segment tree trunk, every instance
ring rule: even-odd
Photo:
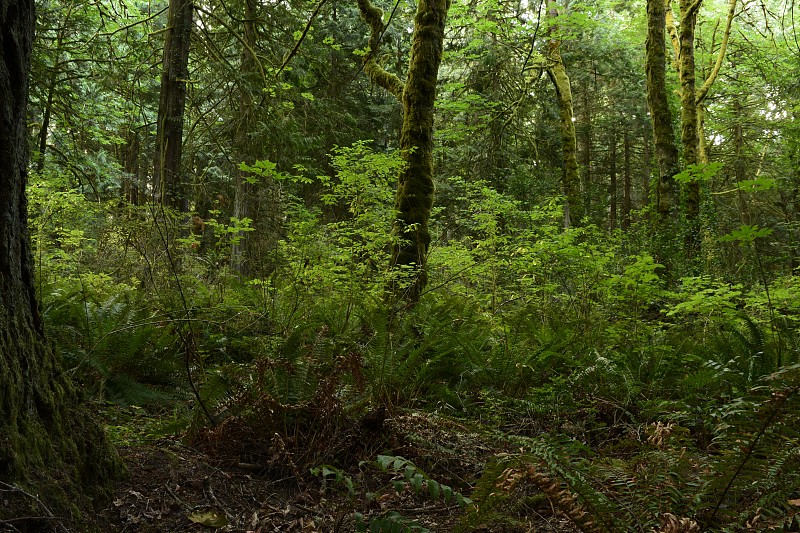
[[[183,127],[188,75],[188,63],[194,6],[190,0],[170,0],[168,23],[165,40],[157,130],[154,166],[154,184],[157,198],[163,205],[172,207],[182,212],[188,212],[188,200],[186,183],[181,168],[181,159],[183,143]]]
[[[239,123],[234,135],[234,146],[240,160],[244,161],[250,154],[250,136],[253,125],[254,104],[249,85],[250,78],[256,70],[255,58],[246,47],[242,52],[240,66],[239,94],[240,98],[239,115]],[[235,181],[235,189],[233,203],[233,217],[240,220],[244,218],[252,218],[252,211],[250,205],[253,189],[252,184],[248,182],[248,174],[241,170],[236,170]],[[247,251],[248,243],[244,232],[239,232],[237,241],[232,244],[230,265],[233,271],[241,275],[253,273]],[[245,10],[243,27],[245,44],[252,50],[256,40],[255,31],[256,8],[255,0],[244,0],[244,6]]]
[[[674,177],[679,171],[679,161],[668,100],[666,80],[666,51],[665,36],[666,12],[663,0],[647,0],[648,32],[646,43],[647,98],[653,126],[653,137],[659,170],[659,175],[656,185],[656,218],[659,231],[664,234],[674,222],[677,204]]]
[[[591,201],[593,196],[587,192],[592,190],[592,175],[593,171],[592,164],[593,155],[592,136],[593,109],[592,102],[593,98],[597,95],[597,91],[589,92],[588,83],[583,94],[583,106],[584,110],[583,133],[582,137],[583,151],[581,177],[583,181],[581,188],[583,192],[583,212],[590,213],[592,209]]]
[[[632,205],[631,191],[632,185],[630,161],[631,149],[628,128],[625,128],[625,132],[623,138],[623,149],[624,153],[623,158],[623,195],[621,209],[621,216],[622,220],[621,225],[623,231],[627,231],[630,227],[631,221],[630,216]]]
[[[563,156],[564,160],[563,185],[566,201],[566,205],[564,223],[566,228],[572,225],[579,225],[584,215],[580,195],[580,179],[577,160],[577,144],[575,131],[572,94],[569,77],[566,71],[560,52],[561,38],[551,38],[549,45],[548,58],[551,63],[548,74],[555,88],[558,102]],[[558,15],[556,3],[552,1],[548,5],[548,18],[555,19]],[[559,31],[553,26],[553,31]]]
[[[696,93],[695,54],[694,43],[696,19],[696,15],[700,2],[696,0],[680,0],[680,9],[679,44],[680,48],[679,59],[679,73],[681,88],[681,139],[683,147],[683,162],[685,167],[697,165],[699,148],[697,102]],[[685,239],[685,247],[688,258],[696,257],[699,251],[700,180],[692,179],[687,183],[686,198],[686,217],[687,227]]]
[[[412,305],[418,301],[427,282],[427,255],[430,242],[429,223],[434,191],[433,176],[433,131],[434,109],[439,66],[442,58],[445,22],[450,5],[450,0],[420,0],[417,7],[407,80],[403,82],[396,76],[384,70],[375,60],[384,30],[381,11],[373,6],[368,0],[359,0],[358,4],[363,17],[371,29],[370,52],[365,59],[364,71],[376,83],[395,95],[403,104],[403,122],[401,130],[400,145],[405,165],[399,175],[395,206],[396,212],[394,231],[397,238],[392,251],[391,266],[394,272],[401,274],[408,271],[410,278],[391,282],[389,289],[391,296]]]
[[[609,149],[609,172],[610,176],[608,189],[610,206],[609,211],[609,230],[614,231],[617,227],[617,190],[618,186],[617,181],[617,167],[616,163],[617,153],[616,131],[612,128]]]
[[[25,195],[29,154],[26,116],[31,45],[34,31],[34,0],[0,0],[0,174],[0,348],[0,487],[3,491],[0,521],[13,519],[16,530],[35,531],[55,529],[57,522],[40,518],[49,511],[76,523],[83,531],[87,526],[80,523],[79,511],[90,511],[92,499],[108,495],[111,480],[122,472],[120,462],[106,441],[101,428],[77,403],[74,389],[59,368],[59,362],[44,339],[44,329],[35,298],[34,275],[27,225],[27,207]],[[48,509],[42,509],[41,502],[46,502]]]
[[[650,205],[651,200],[651,191],[652,169],[653,155],[652,151],[653,147],[652,137],[652,129],[646,133],[643,144],[643,152],[642,156],[643,162],[641,175],[642,195],[642,207],[646,207]],[[645,215],[649,220],[649,210],[645,210]]]

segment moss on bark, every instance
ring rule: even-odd
[[[681,139],[683,147],[683,161],[685,166],[697,165],[699,146],[694,43],[696,15],[701,0],[680,0],[679,55],[679,72],[681,87]],[[686,216],[687,226],[685,244],[687,254],[690,259],[698,254],[699,244],[700,181],[692,180],[687,184],[686,197]]]
[[[358,0],[362,16],[371,28],[370,52],[365,60],[365,72],[373,82],[385,88],[399,99],[403,106],[403,121],[400,140],[400,147],[406,164],[398,177],[394,231],[398,239],[393,248],[391,264],[394,271],[410,274],[410,279],[395,280],[389,287],[390,296],[413,304],[418,300],[427,282],[427,255],[430,242],[429,223],[434,194],[433,171],[433,151],[434,107],[439,68],[442,56],[446,19],[450,4],[450,0],[422,0],[418,3],[407,79],[404,83],[396,76],[386,71],[373,59],[380,46],[380,38],[384,29],[381,12],[367,0]]]
[[[34,292],[32,260],[29,242],[25,193],[28,159],[26,116],[30,56],[34,25],[34,0],[0,0],[0,163],[0,481],[3,487],[0,521],[13,520],[16,529],[44,531],[54,528],[60,522],[69,523],[83,531],[92,530],[89,520],[92,503],[109,495],[112,481],[123,473],[121,462],[105,439],[102,429],[78,404],[76,392],[59,367],[59,361],[45,340]]]
[[[655,148],[659,169],[659,175],[656,187],[656,205],[658,229],[665,232],[672,223],[677,206],[674,176],[679,172],[678,150],[672,125],[672,118],[668,102],[666,80],[666,55],[665,32],[666,9],[663,0],[647,0],[648,30],[646,44],[646,76],[647,98],[652,122]]]
[[[573,114],[573,101],[570,81],[560,52],[561,40],[555,37],[550,39],[548,55],[551,65],[548,69],[549,76],[555,88],[559,110],[562,151],[564,161],[563,184],[564,193],[566,197],[565,226],[579,225],[583,216],[583,205],[580,194],[580,178],[577,157],[577,142]],[[548,5],[548,17],[554,20],[558,15],[556,4],[551,1]],[[552,31],[557,33],[557,27],[553,24]]]

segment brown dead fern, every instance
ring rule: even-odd
[[[654,533],[699,533],[701,530],[699,524],[695,521],[689,518],[680,518],[673,514],[669,513],[665,513],[662,517],[662,524],[659,530],[653,530]]]
[[[559,481],[537,470],[536,465],[530,465],[522,468],[508,468],[501,475],[496,483],[497,489],[504,493],[510,493],[523,483],[528,482],[532,484],[542,492],[548,499],[552,507],[564,514],[584,533],[606,533],[605,529],[598,524],[592,515],[576,498],[568,489],[563,488]]]

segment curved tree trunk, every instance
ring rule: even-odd
[[[549,45],[548,58],[552,64],[548,69],[548,74],[555,88],[559,108],[560,126],[564,162],[563,187],[566,198],[566,205],[564,221],[565,227],[580,224],[584,214],[582,209],[583,205],[580,195],[580,179],[577,158],[577,144],[574,120],[573,103],[570,79],[566,71],[560,52],[561,40],[557,38],[551,38]],[[558,15],[556,3],[552,1],[548,5],[548,18],[555,19]],[[553,26],[552,30],[557,31],[557,27]]]
[[[46,342],[34,292],[34,274],[28,234],[25,189],[29,156],[26,114],[31,45],[34,28],[34,0],[0,0],[0,168],[0,486],[3,490],[0,521],[14,519],[14,528],[26,531],[54,530],[57,522],[24,517],[41,517],[53,512],[64,519],[80,519],[74,514],[77,509],[89,510],[92,498],[105,495],[109,488],[109,481],[121,472],[120,463],[105,439],[101,428],[77,405],[75,391],[59,369],[59,362]]]
[[[433,140],[434,106],[439,67],[442,57],[445,25],[450,0],[420,0],[418,4],[407,80],[403,82],[396,76],[384,70],[375,60],[384,28],[382,13],[367,0],[359,0],[358,4],[363,17],[371,28],[370,51],[365,60],[364,70],[371,80],[396,96],[403,104],[403,121],[400,140],[400,147],[406,164],[398,177],[394,231],[398,239],[393,248],[391,262],[392,269],[398,273],[408,272],[412,278],[394,282],[389,286],[392,296],[412,304],[418,301],[427,282],[427,255],[430,242],[429,223],[434,191],[433,174]]]

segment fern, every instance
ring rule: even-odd
[[[184,380],[181,361],[171,354],[177,341],[171,329],[155,319],[149,311],[134,306],[121,295],[113,295],[100,302],[86,301],[80,293],[67,294],[58,290],[50,294],[45,303],[44,316],[49,335],[62,355],[69,371],[76,375],[90,391],[118,402],[138,405],[161,402],[174,398],[174,390],[182,388]]]
[[[730,525],[740,525],[757,515],[786,515],[789,499],[800,497],[800,478],[797,467],[800,462],[796,451],[800,441],[800,432],[795,424],[800,416],[800,365],[792,365],[767,377],[747,395],[726,405],[718,415],[722,430],[716,442],[721,452],[713,464],[713,475],[701,495],[703,503],[701,507],[703,522],[708,528],[724,528]]]
[[[367,382],[373,383],[373,395],[382,402],[407,405],[429,402],[434,404],[447,398],[460,405],[462,393],[476,387],[492,347],[493,340],[484,318],[477,313],[464,313],[464,302],[454,298],[424,301],[410,311],[396,315],[390,324],[387,312],[373,317],[365,317],[365,326],[374,333],[365,352]]]

